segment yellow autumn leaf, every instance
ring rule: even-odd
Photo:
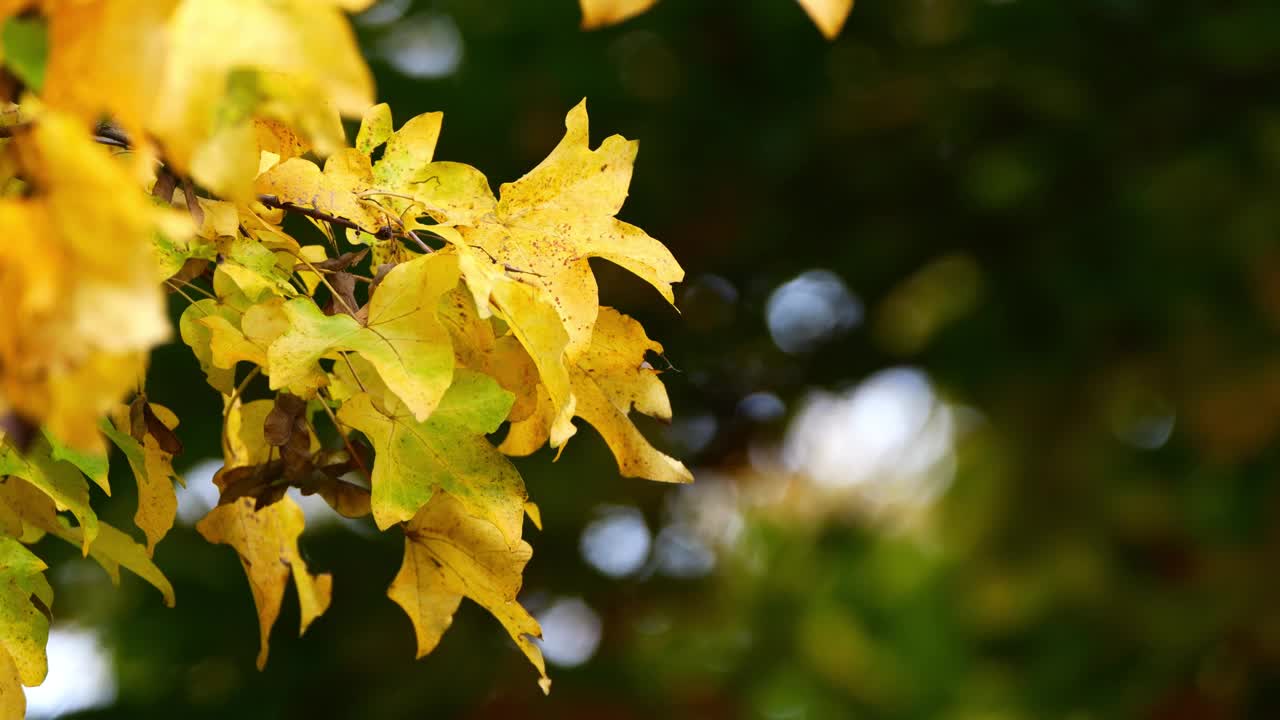
[[[170,335],[162,294],[156,284],[158,273],[151,237],[160,232],[175,238],[185,234],[180,215],[151,203],[132,176],[72,118],[44,110],[31,129],[12,140],[35,190],[29,198],[0,201],[0,230],[9,239],[0,245],[0,391],[9,407],[45,425],[57,438],[78,449],[100,452],[103,447],[96,420],[135,383],[145,367],[145,352]]]
[[[397,266],[386,275],[370,300],[366,324],[347,314],[325,316],[310,299],[300,298],[284,305],[290,329],[270,344],[266,366],[273,389],[289,386],[306,373],[315,371],[321,357],[334,356],[340,351],[354,351],[370,362],[390,389],[398,395],[413,416],[424,421],[440,402],[453,377],[454,360],[448,331],[439,320],[436,310],[441,296],[457,286],[458,272],[454,256],[436,253]]]
[[[261,302],[247,307],[238,318],[213,313],[197,321],[210,331],[209,345],[213,364],[221,368],[234,368],[238,361],[247,361],[255,365],[266,367],[268,349],[272,343],[289,329],[290,321],[285,311],[283,298],[270,296]]]
[[[216,135],[220,107],[226,112],[224,89],[238,81],[249,101],[246,115],[259,110],[298,129],[323,155],[336,151],[344,143],[336,114],[359,116],[372,102],[372,81],[346,17],[335,4],[302,0],[181,0],[171,15],[167,27],[168,52],[161,87],[149,127],[163,142],[167,155],[180,171],[185,171],[204,143]],[[212,169],[190,165],[198,181],[204,182]],[[248,116],[221,129],[249,126]]]
[[[579,0],[583,16],[582,27],[587,30],[620,23],[646,11],[656,4],[657,0]],[[854,5],[854,0],[796,0],[827,39],[833,39],[838,35]]]
[[[225,468],[244,467],[267,462],[273,449],[265,438],[264,429],[265,421],[274,404],[272,400],[265,399],[242,403],[237,397],[226,415],[223,450]]]
[[[134,519],[135,523],[144,533],[147,539],[146,550],[148,555],[153,554],[155,545],[172,529],[177,509],[177,499],[173,485],[174,481],[181,481],[172,466],[173,455],[164,450],[154,434],[149,432],[140,440],[130,434],[131,422],[128,407],[122,405],[115,407],[102,424],[102,431],[124,454],[134,475],[138,493],[138,506]],[[161,422],[170,430],[176,428],[179,419],[164,406],[151,404],[151,408]]]
[[[407,524],[404,560],[388,591],[388,596],[403,608],[412,620],[417,637],[419,658],[434,650],[449,626],[463,596],[472,599],[498,619],[541,676],[540,684],[546,693],[550,686],[541,652],[532,639],[542,637],[538,622],[517,602],[523,571],[532,554],[532,548],[522,540],[512,547],[494,525],[468,514],[461,503],[451,495],[441,493],[432,500]]]
[[[189,305],[180,318],[179,328],[182,339],[191,349],[206,376],[208,383],[224,396],[232,395],[235,375],[234,367],[220,366],[214,363],[213,338],[213,331],[209,323],[202,321],[211,317],[221,317],[228,325],[237,322],[243,311],[214,299],[203,299]]]
[[[661,352],[663,346],[649,339],[638,322],[608,307],[601,307],[590,347],[569,368],[576,403],[575,415],[585,420],[600,432],[617,460],[621,474],[626,477],[640,477],[663,482],[692,482],[692,476],[683,464],[653,448],[627,416],[632,409],[662,420],[669,420],[671,415],[669,399],[656,371],[649,367],[645,360],[647,351]],[[548,407],[519,422],[514,422],[501,450],[514,455],[529,454],[546,441],[547,416],[552,410]]]
[[[839,34],[854,5],[854,0],[797,0],[821,32],[828,40],[833,39]]]
[[[264,667],[268,656],[270,632],[278,616],[290,574],[294,580],[302,613],[300,636],[313,621],[327,610],[331,599],[332,577],[328,574],[312,575],[299,553],[297,542],[303,530],[305,519],[302,511],[291,498],[286,497],[260,510],[254,510],[255,499],[243,498],[215,508],[197,524],[197,529],[206,540],[213,543],[230,545],[237,551],[249,581],[260,623],[260,652],[257,659],[259,670]]]
[[[579,0],[582,13],[582,29],[593,29],[619,23],[644,12],[656,4],[657,0]]]
[[[168,54],[167,26],[177,0],[78,2],[74,0],[44,0],[51,50],[46,67],[42,98],[49,106],[76,114],[88,123],[109,115],[133,137],[142,137],[156,108],[157,88],[162,84],[164,63]]]
[[[245,497],[215,508],[197,524],[197,529],[208,542],[231,545],[238,553],[250,585],[259,617],[260,639],[259,668],[264,667],[269,652],[269,635],[280,610],[287,583],[292,575],[298,593],[302,616],[301,635],[313,620],[325,612],[330,602],[332,579],[328,574],[312,575],[301,557],[297,543],[306,523],[302,510],[288,496],[257,511],[255,498]],[[272,400],[259,400],[242,404],[237,397],[228,411],[223,444],[225,468],[245,467],[267,462],[274,449],[264,436],[264,423],[273,406]]]
[[[26,715],[26,699],[18,669],[8,651],[0,650],[0,720],[23,720]]]
[[[560,447],[577,431],[571,422],[577,404],[572,391],[567,359],[570,337],[555,310],[536,289],[504,276],[492,277],[487,302],[492,303],[498,317],[506,322],[512,334],[525,349],[538,371],[544,388],[550,401],[551,416],[547,422],[552,447]],[[465,268],[480,262],[470,255],[464,256],[460,266]],[[467,277],[476,278],[481,272],[473,270]]]
[[[460,237],[441,234],[456,245],[460,253],[472,255],[477,260],[463,272],[482,309],[489,303],[481,296],[486,287],[493,287],[494,272],[518,273],[522,282],[540,290],[554,307],[568,334],[567,353],[571,358],[587,348],[599,304],[596,282],[588,263],[590,257],[601,257],[625,268],[653,285],[668,302],[674,302],[671,285],[683,279],[683,271],[667,249],[640,229],[615,218],[626,197],[638,144],[616,135],[608,138],[594,151],[589,146],[587,109],[583,100],[566,117],[566,135],[545,160],[519,180],[503,185],[493,210],[471,223],[471,216],[455,218],[443,212],[435,219],[457,228]],[[429,209],[458,194],[458,188],[441,179],[422,183],[416,198]]]
[[[0,687],[5,695],[15,691],[21,693],[20,689],[10,683],[14,673],[23,685],[34,686],[42,683],[47,672],[47,662],[45,652],[49,626],[48,612],[53,599],[52,590],[44,576],[47,565],[14,538],[0,536],[0,655],[7,656],[4,665],[12,667],[7,679],[0,677]]]

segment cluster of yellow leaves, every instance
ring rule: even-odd
[[[150,557],[174,522],[178,418],[146,397],[144,379],[148,350],[173,336],[166,314],[166,291],[187,300],[177,329],[223,402],[223,468],[215,475],[221,502],[196,527],[208,541],[231,546],[241,559],[259,615],[262,666],[289,581],[296,585],[304,631],[329,605],[333,579],[309,569],[299,549],[305,516],[286,490],[321,495],[338,513],[405,533],[404,562],[388,592],[416,627],[420,656],[435,647],[464,596],[487,608],[503,625],[548,685],[534,618],[516,601],[531,548],[523,538],[524,517],[541,522],[510,457],[566,445],[581,417],[603,436],[624,475],[678,483],[692,479],[683,465],[652,447],[629,419],[632,410],[667,421],[671,412],[665,389],[645,354],[662,352],[635,320],[601,305],[589,258],[610,260],[650,283],[667,302],[684,273],[665,246],[617,217],[630,183],[637,143],[614,136],[591,148],[585,102],[568,113],[565,137],[539,166],[494,194],[483,173],[465,164],[435,160],[441,113],[420,114],[396,130],[388,106],[372,104],[372,87],[343,12],[361,10],[369,0],[0,0],[0,21],[31,11],[47,22],[49,47],[40,82],[9,98],[0,158],[0,403],[0,720],[22,716],[22,684],[40,683],[53,598],[40,561],[25,545],[51,534],[96,559],[115,580],[122,565],[153,584],[172,605],[173,589]],[[135,521],[145,542],[100,520],[91,501],[95,487],[109,496],[108,445],[121,451],[139,488]],[[315,239],[305,245],[284,228],[288,214],[307,219]],[[339,115],[363,116],[353,147],[347,147]],[[274,399],[245,401],[248,388],[272,390]]]
[[[344,515],[370,514],[380,530],[400,526],[406,533],[406,561],[389,594],[413,617],[423,654],[434,647],[464,595],[492,611],[542,673],[536,623],[515,601],[530,551],[522,536],[524,514],[533,511],[521,478],[506,456],[530,454],[545,444],[560,448],[575,433],[574,416],[595,426],[613,451],[623,474],[676,483],[692,479],[682,464],[653,448],[628,419],[632,408],[663,420],[671,417],[666,392],[644,355],[662,351],[633,319],[600,305],[589,257],[608,258],[652,283],[667,300],[682,271],[666,249],[639,229],[616,219],[630,180],[636,144],[613,136],[596,149],[589,148],[585,104],[570,111],[565,138],[538,167],[494,196],[481,172],[467,165],[433,160],[440,115],[421,115],[395,131],[386,105],[366,111],[354,148],[335,153],[321,166],[305,158],[266,159],[254,189],[277,203],[342,219],[346,234],[333,234],[331,250],[292,242],[279,226],[244,236],[248,218],[270,225],[263,210],[241,205],[236,239],[212,235],[223,259],[212,271],[213,297],[193,302],[181,318],[182,335],[227,403],[226,465],[218,480],[226,503],[199,526],[208,539],[236,546],[252,579],[263,627],[263,654],[289,570],[277,564],[264,574],[251,559],[263,540],[291,567],[308,620],[327,605],[328,579],[309,575],[295,552],[302,516],[285,510],[247,536],[239,519],[292,504],[275,496],[284,485],[319,493]],[[273,412],[285,417],[281,397],[291,397],[299,433],[292,461],[284,448],[293,441],[274,429],[263,400],[240,407],[234,379],[242,362],[264,375],[279,394]],[[324,415],[346,440],[341,448],[324,449],[313,440],[316,415]],[[367,244],[373,258],[368,276],[356,276],[355,258]],[[331,467],[356,467],[367,476],[335,480]],[[508,424],[507,440],[495,447],[489,436]],[[436,238],[434,251],[421,250],[422,236]],[[373,452],[370,466],[361,461],[366,445]]]
[[[592,29],[622,22],[646,11],[655,5],[658,0],[579,0],[583,17],[583,29]],[[826,38],[832,39],[838,35],[854,5],[854,0],[796,0]]]

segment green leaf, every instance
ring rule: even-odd
[[[79,469],[109,495],[111,492],[108,480],[109,464],[107,454],[80,450],[69,446],[63,443],[46,429],[43,433],[51,448],[51,457],[56,460],[69,462]]]
[[[24,479],[52,499],[59,510],[70,510],[84,530],[80,537],[84,554],[88,555],[99,530],[98,518],[90,506],[88,485],[82,472],[69,462],[55,460],[51,455],[52,450],[48,442],[42,437],[35,442],[24,458],[10,447],[0,448],[0,475],[13,475]]]
[[[385,276],[368,306],[368,322],[364,325],[348,314],[325,316],[309,298],[294,299],[283,306],[291,327],[271,344],[267,355],[272,390],[287,387],[305,377],[322,357],[336,357],[339,351],[355,351],[371,363],[391,391],[398,395],[415,418],[425,420],[440,402],[452,379],[455,362],[449,333],[435,313],[441,296],[457,285],[458,272],[454,256],[433,253],[399,265]]]
[[[510,410],[514,397],[486,375],[458,369],[454,382],[436,410],[426,421],[417,421],[400,407],[378,408],[368,393],[358,394],[340,408],[338,420],[366,434],[377,453],[372,471],[372,514],[380,530],[412,518],[441,489],[458,500],[470,515],[492,522],[512,546],[519,541],[527,491],[515,467],[484,437],[500,425]]]
[[[12,17],[5,23],[0,35],[5,63],[19,79],[34,91],[39,92],[43,86],[48,54],[48,35],[46,22],[41,18]]]

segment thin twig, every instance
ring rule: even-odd
[[[318,220],[325,221],[337,226],[362,232],[372,235],[376,234],[365,229],[358,224],[345,218],[313,208],[309,208],[287,201],[280,200],[277,196],[268,194],[259,194],[256,199],[266,207],[292,212]]]
[[[372,487],[371,473],[365,465],[351,443],[347,435],[343,430],[344,426],[338,419],[328,403],[333,398],[322,389],[318,392],[325,392],[321,404],[330,418],[343,440],[345,446],[352,459],[360,469],[366,482]]]
[[[311,262],[298,252],[294,251],[290,248],[284,248],[298,260],[305,264],[310,271],[314,273],[330,292],[333,298],[342,305],[349,315],[356,318],[356,309],[350,307],[349,305],[329,282],[325,274],[316,268]]]
[[[238,402],[241,395],[251,381],[255,379],[261,371],[261,367],[255,366],[243,380],[234,390],[227,400],[226,407],[224,408],[222,442],[224,451],[227,455],[231,454],[226,432],[226,426],[231,410]]]

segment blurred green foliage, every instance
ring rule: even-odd
[[[670,0],[624,26],[582,34],[572,1],[418,0],[391,22],[357,26],[387,100],[401,116],[445,110],[440,159],[466,159],[498,182],[518,178],[556,143],[566,109],[588,96],[596,140],[613,131],[642,141],[635,183],[622,217],[667,243],[689,272],[677,316],[640,283],[600,265],[602,301],[637,311],[677,370],[666,374],[678,422],[645,430],[717,483],[750,485],[771,472],[757,457],[776,443],[810,387],[843,388],[884,367],[915,365],[973,422],[959,443],[949,491],[905,531],[849,513],[740,502],[732,542],[718,543],[715,570],[692,578],[648,569],[620,580],[603,576],[581,558],[578,538],[601,503],[638,506],[656,531],[688,492],[619,478],[602,441],[585,429],[557,464],[543,454],[520,464],[545,520],[525,582],[530,606],[546,609],[558,595],[581,597],[602,619],[602,645],[585,665],[552,669],[553,693],[544,700],[522,658],[480,609],[468,605],[435,654],[414,663],[410,623],[383,594],[399,562],[396,538],[359,536],[336,524],[309,530],[304,548],[314,569],[336,575],[333,608],[299,641],[287,601],[268,668],[255,672],[255,615],[236,557],[180,526],[155,554],[178,590],[173,612],[133,578],[118,592],[59,548],[70,567],[55,575],[63,618],[106,629],[120,683],[115,704],[82,717],[397,718],[419,717],[672,718],[1258,718],[1280,715],[1280,498],[1275,491],[1280,439],[1280,6],[1269,0],[1193,3],[1152,0],[864,0],[836,42],[824,43],[794,2]],[[765,321],[770,295],[780,284],[811,268],[833,271],[862,302],[863,321],[801,353],[780,351]],[[217,454],[216,401],[184,347],[158,351],[151,396],[179,412],[188,461]],[[401,74],[389,60],[407,45],[452,73],[428,79]],[[789,411],[780,417],[743,412],[743,397],[772,392]],[[116,496],[108,504],[126,518],[133,500]]]

